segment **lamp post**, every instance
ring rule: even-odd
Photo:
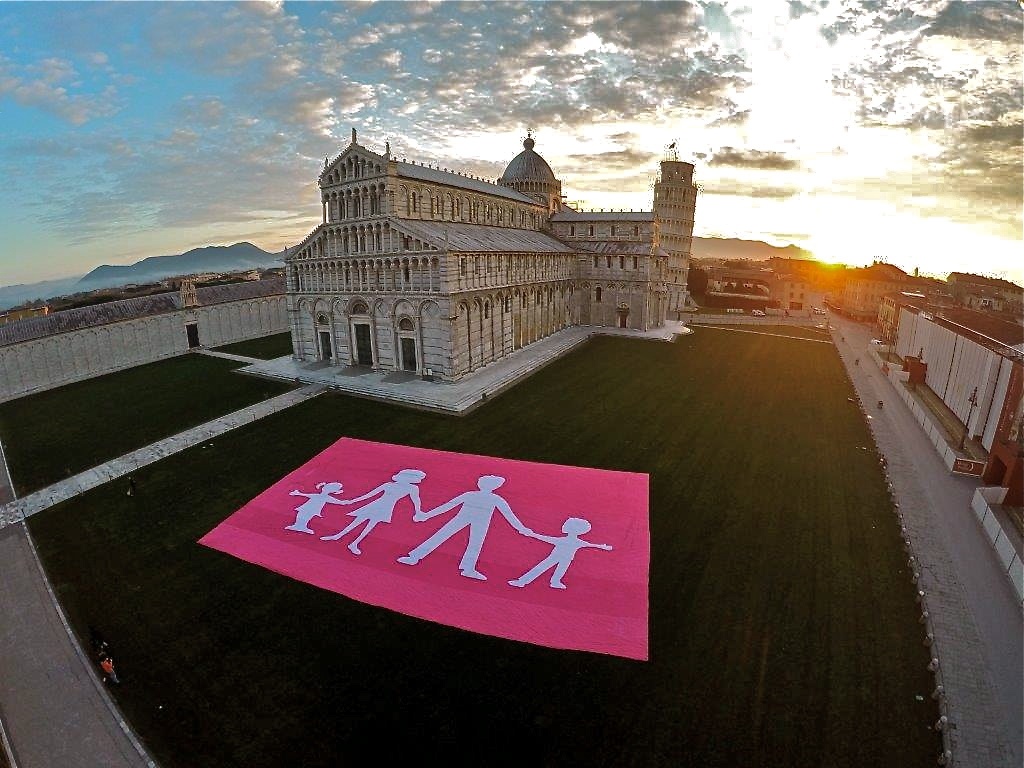
[[[964,429],[959,446],[959,450],[963,451],[965,444],[966,437],[969,429],[969,423],[974,409],[977,405],[977,387],[974,388],[969,399],[970,407],[968,416],[965,422]]]

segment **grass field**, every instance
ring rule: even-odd
[[[281,333],[218,347],[216,349],[222,352],[261,359],[273,359],[292,354],[291,333]]]
[[[16,491],[21,496],[180,431],[287,390],[286,385],[232,373],[241,363],[197,355],[186,355],[92,379],[0,404],[0,434]]]
[[[825,345],[700,329],[672,344],[599,337],[467,417],[457,419],[332,395],[322,396],[139,471],[141,495],[129,499],[117,487],[102,487],[29,520],[48,572],[80,637],[90,622],[110,639],[124,682],[114,693],[134,726],[163,766],[338,766],[360,761],[533,766],[921,766],[933,764],[941,742],[929,726],[938,718],[911,586],[882,475],[834,348]],[[396,614],[305,585],[198,545],[195,541],[245,502],[342,435],[540,461],[648,472],[651,478],[651,661],[644,663],[585,653],[559,651],[481,636]]]

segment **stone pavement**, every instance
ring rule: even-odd
[[[456,414],[467,413],[484,402],[518,383],[541,368],[568,353],[594,335],[607,335],[670,342],[677,336],[691,332],[682,322],[669,321],[664,327],[643,331],[627,329],[581,326],[564,329],[483,367],[464,379],[454,382],[424,381],[413,373],[401,372],[381,372],[353,366],[333,366],[320,362],[299,362],[287,356],[268,361],[260,361],[239,370],[243,372],[273,378],[314,383],[351,395],[387,401],[418,408]]]
[[[865,358],[871,329],[834,316],[836,345],[862,402],[866,404],[876,442],[887,462],[887,468],[921,574],[919,588],[924,591],[934,635],[933,654],[939,661],[951,728],[947,731],[955,765],[970,768],[996,768],[1021,765],[1024,736],[1024,665],[1021,610],[1013,590],[997,564],[996,557],[969,506],[977,480],[950,474],[903,401],[896,396],[888,379],[872,365],[853,365],[855,357]],[[882,399],[886,405],[881,411],[873,404]]]
[[[111,701],[86,657],[72,638],[46,581],[24,523],[0,529],[0,563],[4,564],[0,584],[0,649],[3,659],[3,673],[0,677],[0,696],[4,725],[17,768],[97,768],[124,768],[153,765]]]
[[[770,336],[793,339],[815,343],[822,343],[831,345],[833,342],[831,338],[824,338],[818,339],[799,336],[794,336],[781,333],[759,331],[722,325],[696,323],[692,323],[691,326],[696,327],[727,331],[735,333],[746,333],[755,335]]]
[[[259,361],[259,359],[211,349],[198,348],[193,350],[194,353],[212,357],[226,359],[246,363],[254,363]]]
[[[212,438],[318,395],[326,389],[323,385],[313,384],[277,396],[208,422],[142,448],[16,500],[0,506],[0,529],[6,524],[15,523],[54,505],[114,479],[120,478],[138,469]]]

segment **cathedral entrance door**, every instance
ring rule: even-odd
[[[618,326],[621,328],[628,328],[628,318],[629,312],[628,308],[620,308],[618,311]]]
[[[370,326],[366,323],[354,323],[353,327],[355,338],[355,365],[372,366],[373,362],[370,331]]]
[[[321,355],[321,359],[325,361],[332,359],[332,353],[331,336],[329,331],[318,331]]]
[[[416,344],[413,338],[404,337],[400,339],[401,345],[402,367],[404,370],[414,372],[418,370],[418,364],[416,354]]]

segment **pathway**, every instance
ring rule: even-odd
[[[1012,587],[998,566],[995,555],[969,506],[977,480],[950,474],[904,402],[896,396],[890,381],[871,365],[853,365],[855,357],[865,358],[871,330],[833,315],[837,347],[863,404],[885,401],[882,411],[870,405],[872,432],[885,459],[910,539],[922,563],[920,588],[924,590],[934,626],[935,643],[953,727],[949,733],[956,765],[966,768],[996,768],[1020,765],[1024,749],[1024,707],[1021,610]]]
[[[320,394],[325,387],[313,384],[250,406],[146,447],[0,507],[0,561],[3,577],[0,581],[0,655],[4,660],[0,684],[0,737],[19,768],[59,766],[70,768],[117,768],[154,765],[128,727],[69,628],[43,570],[24,519],[48,507],[173,454]]]
[[[794,336],[780,333],[768,332],[718,325],[707,325],[699,323],[691,323],[691,327],[696,327],[726,331],[736,333],[745,333],[749,334],[769,336],[807,341],[815,343],[822,343],[831,345],[833,342],[831,338],[824,338],[818,339],[800,336]]]
[[[306,400],[323,392],[325,388],[318,384],[312,384],[252,405],[147,446],[6,504],[0,507],[0,526],[17,522],[52,506],[112,480],[119,478],[173,454]]]
[[[0,443],[0,506],[8,502],[13,500],[16,496],[3,448],[2,440]]]
[[[254,358],[220,351],[211,349],[197,348],[192,350],[194,353],[207,356],[231,360],[250,364],[259,362],[259,358]]]
[[[668,321],[665,326],[645,331],[626,329],[580,326],[564,329],[513,353],[507,357],[490,363],[463,379],[455,382],[426,381],[411,372],[385,372],[354,366],[333,366],[323,362],[301,362],[287,356],[267,361],[260,361],[239,370],[243,372],[273,378],[319,384],[347,394],[448,413],[464,414],[511,387],[555,360],[563,356],[595,335],[608,335],[671,342],[676,336],[691,332],[682,322]]]
[[[71,637],[41,568],[24,524],[0,528],[0,561],[3,565],[3,577],[0,581],[0,651],[4,660],[0,684],[3,720],[16,764],[20,768],[47,768],[54,765],[64,768],[123,768],[153,765],[126,725],[76,642]]]

